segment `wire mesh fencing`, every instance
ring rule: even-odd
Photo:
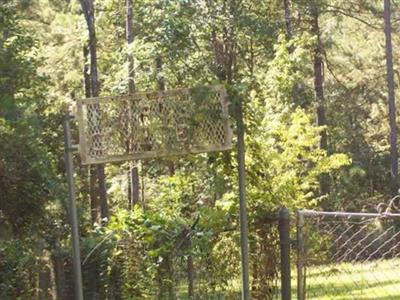
[[[335,213],[308,211],[299,211],[298,216],[297,232],[298,254],[298,299],[372,299],[400,299],[400,214],[350,213]]]
[[[84,299],[115,300],[134,300],[138,299],[161,300],[240,300],[241,296],[240,236],[238,230],[234,227],[219,231],[206,231],[188,227],[187,224],[174,223],[177,227],[159,226],[151,226],[144,231],[142,226],[131,224],[128,230],[118,231],[118,238],[115,232],[100,232],[81,238],[83,287]],[[57,244],[52,251],[42,252],[39,246],[38,252],[21,246],[18,241],[0,243],[0,299],[56,299],[65,300],[74,299],[75,289],[73,278],[73,267],[71,254],[68,247]],[[283,245],[288,249],[289,227],[285,229],[287,234],[286,242],[282,243],[282,237],[279,228],[279,216],[273,214],[253,224],[249,243],[250,255],[249,260],[251,279],[251,292],[253,300],[266,300],[289,299],[282,298],[281,277],[281,249]]]
[[[117,96],[85,99],[77,101],[77,116],[79,131],[79,148],[83,164],[90,164],[178,155],[229,150],[232,146],[232,129],[230,125],[227,94],[223,86],[189,88],[165,91],[137,93],[133,95]]]
[[[169,241],[167,236],[161,235],[149,242],[147,236],[138,236],[132,233],[122,237],[117,243],[104,243],[97,247],[95,252],[90,251],[83,251],[84,265],[83,263],[84,291],[86,298],[109,299],[122,299],[213,300],[240,300],[241,294],[240,236],[238,230],[230,230],[198,235],[193,231],[191,235],[181,229],[177,232],[184,232],[181,239]],[[279,218],[274,216],[268,222],[267,226],[262,222],[250,239],[250,257],[251,289],[252,299],[259,300],[270,300],[281,299],[280,247],[278,225]],[[98,279],[93,283],[93,277]]]

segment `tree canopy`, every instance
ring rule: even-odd
[[[396,101],[400,95],[398,90],[399,74],[400,28],[395,17],[384,22],[384,1],[298,0],[273,1],[269,0],[134,0],[119,1],[111,0],[0,0],[0,299],[35,299],[39,294],[50,299],[67,299],[72,293],[70,238],[63,147],[62,117],[67,109],[83,98],[219,84],[225,85],[232,103],[243,102],[250,239],[250,258],[251,288],[254,299],[270,299],[275,276],[277,229],[269,225],[279,207],[354,211],[371,210],[397,193],[398,174],[393,174],[397,162]],[[82,246],[85,297],[95,299],[176,299],[184,294],[202,299],[220,292],[230,299],[237,297],[240,274],[239,209],[236,152],[232,151],[110,164],[95,168],[81,165],[78,155],[74,161]],[[49,285],[37,284],[36,275],[52,273]],[[387,1],[392,4],[385,16],[396,16],[399,10],[399,1]],[[78,143],[77,128],[73,126],[73,138]],[[388,63],[388,50],[392,51],[393,61]]]

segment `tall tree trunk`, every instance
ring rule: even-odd
[[[84,63],[83,66],[84,86],[85,96],[86,98],[90,98],[91,96],[91,81],[89,72],[90,64],[88,63],[89,55],[89,50],[88,45],[84,45],[83,48],[83,59]]]
[[[90,206],[90,210],[92,225],[98,221],[98,192],[96,187],[97,179],[96,168],[93,166],[89,166],[89,188]],[[89,52],[88,45],[84,45],[83,50],[83,56],[84,64],[83,73],[84,77],[85,97],[90,99],[91,95],[91,81],[89,71],[89,66],[88,62]]]
[[[157,76],[158,90],[163,91],[167,90],[166,89],[165,79],[163,75],[162,74],[163,64],[162,59],[159,55],[156,59],[156,70]]]
[[[166,89],[166,84],[165,79],[162,73],[163,69],[163,62],[161,57],[159,55],[156,59],[156,70],[157,78],[158,90],[163,91],[167,90]],[[168,174],[171,176],[175,175],[175,165],[173,161],[172,160],[168,160],[166,161],[168,172]]]
[[[190,252],[187,258],[187,270],[188,290],[188,295],[189,299],[194,299],[194,265],[193,256],[191,252]],[[189,251],[191,251],[192,245],[191,237],[189,237],[188,240],[188,245]]]
[[[67,299],[68,298],[66,294],[66,283],[67,283],[65,271],[64,266],[64,258],[60,251],[60,247],[56,246],[52,255],[54,273],[55,275],[56,295],[57,295],[56,299],[63,300]]]
[[[92,97],[98,97],[100,89],[99,85],[97,67],[97,43],[95,27],[95,21],[93,0],[80,0],[82,10],[84,14],[88,29],[89,37],[90,66],[90,77],[91,91]],[[105,177],[104,165],[101,164],[96,167],[99,189],[100,211],[102,221],[109,218]]]
[[[133,0],[126,0],[126,37],[128,49],[128,53],[127,57],[128,63],[128,90],[129,94],[134,94],[136,89],[135,86],[134,58],[131,51],[131,47],[133,43],[134,39],[133,26]],[[138,169],[135,163],[131,161],[130,166],[130,174],[127,175],[130,181],[128,190],[129,204],[129,208],[139,203],[139,178]]]
[[[160,289],[162,296],[158,297],[161,299],[175,300],[174,282],[175,276],[172,261],[173,254],[170,252],[164,255],[163,260],[160,266],[158,277],[159,275],[161,284]],[[163,62],[161,56],[157,56],[156,61],[156,69],[158,90],[162,91],[166,91],[166,84],[165,79],[163,75]],[[169,176],[175,175],[175,166],[173,160],[167,160],[166,163],[168,171]]]
[[[55,299],[55,295],[53,293],[53,283],[51,273],[50,263],[50,258],[48,254],[47,252],[44,256],[39,259],[40,266],[38,279],[39,283],[38,299],[41,300],[48,300]]]
[[[325,109],[324,87],[323,84],[324,79],[323,68],[323,47],[320,36],[319,19],[319,15],[318,8],[314,8],[312,24],[312,30],[313,34],[317,37],[317,43],[316,47],[314,51],[314,61],[313,65],[314,73],[314,86],[316,98],[316,116],[317,126],[325,126],[327,125]],[[322,195],[329,193],[329,184],[327,175],[322,175],[320,179],[320,191]],[[328,150],[327,135],[326,128],[320,132],[320,148],[326,151]]]
[[[391,187],[394,194],[398,194],[398,184],[397,180],[398,174],[398,161],[397,138],[396,111],[394,85],[393,57],[392,51],[391,26],[391,15],[390,0],[384,0],[384,20],[385,26],[386,58],[387,76],[388,98],[389,119],[390,131],[390,147],[391,163],[390,167],[391,173]]]
[[[291,13],[290,0],[284,0],[284,11],[285,15],[286,31],[286,35],[288,40],[290,40],[292,37],[292,30]]]
[[[291,4],[290,0],[284,0],[284,15],[286,26],[286,37],[288,41],[291,41],[293,37],[292,23]],[[299,98],[300,90],[299,92],[300,87],[299,82],[296,82],[292,87],[292,95],[291,93],[292,100],[295,105],[299,105],[300,103]],[[288,48],[289,55],[290,54],[294,53],[295,48],[292,44]],[[294,73],[297,71],[298,67],[295,65],[292,71]]]
[[[126,38],[128,47],[129,49],[132,45],[134,41],[133,24],[133,0],[126,0]],[[134,62],[134,58],[130,48],[129,50],[128,48],[128,53],[127,57],[128,61],[128,89],[130,94],[135,92],[136,88],[135,87],[135,81]]]

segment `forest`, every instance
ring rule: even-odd
[[[275,220],[280,207],[287,207],[293,215],[299,208],[326,211],[373,212],[388,206],[390,199],[398,194],[398,128],[396,101],[400,95],[400,1],[394,0],[0,0],[0,299],[75,299],[70,222],[64,149],[63,121],[67,111],[73,110],[79,99],[153,91],[163,93],[176,89],[219,85],[226,89],[230,105],[233,145],[232,150],[89,165],[83,164],[79,155],[73,154],[75,188],[79,225],[84,299],[241,299],[240,213],[237,142],[244,136],[250,284],[251,299],[275,299],[279,275],[279,236]],[[78,144],[80,138],[76,122],[71,120],[73,144]],[[205,95],[194,106],[208,107]],[[235,107],[240,107],[238,122]],[[183,111],[194,105],[182,106]]]

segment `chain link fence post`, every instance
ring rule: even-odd
[[[304,269],[303,271],[304,265],[304,246],[303,239],[302,230],[304,223],[304,217],[301,211],[297,211],[297,234],[296,232],[297,239],[297,299],[300,300],[305,300],[305,284]]]
[[[279,212],[279,224],[278,222],[279,230],[280,244],[281,266],[281,290],[282,300],[291,300],[291,276],[290,253],[290,220],[289,211],[286,207],[282,207]]]

